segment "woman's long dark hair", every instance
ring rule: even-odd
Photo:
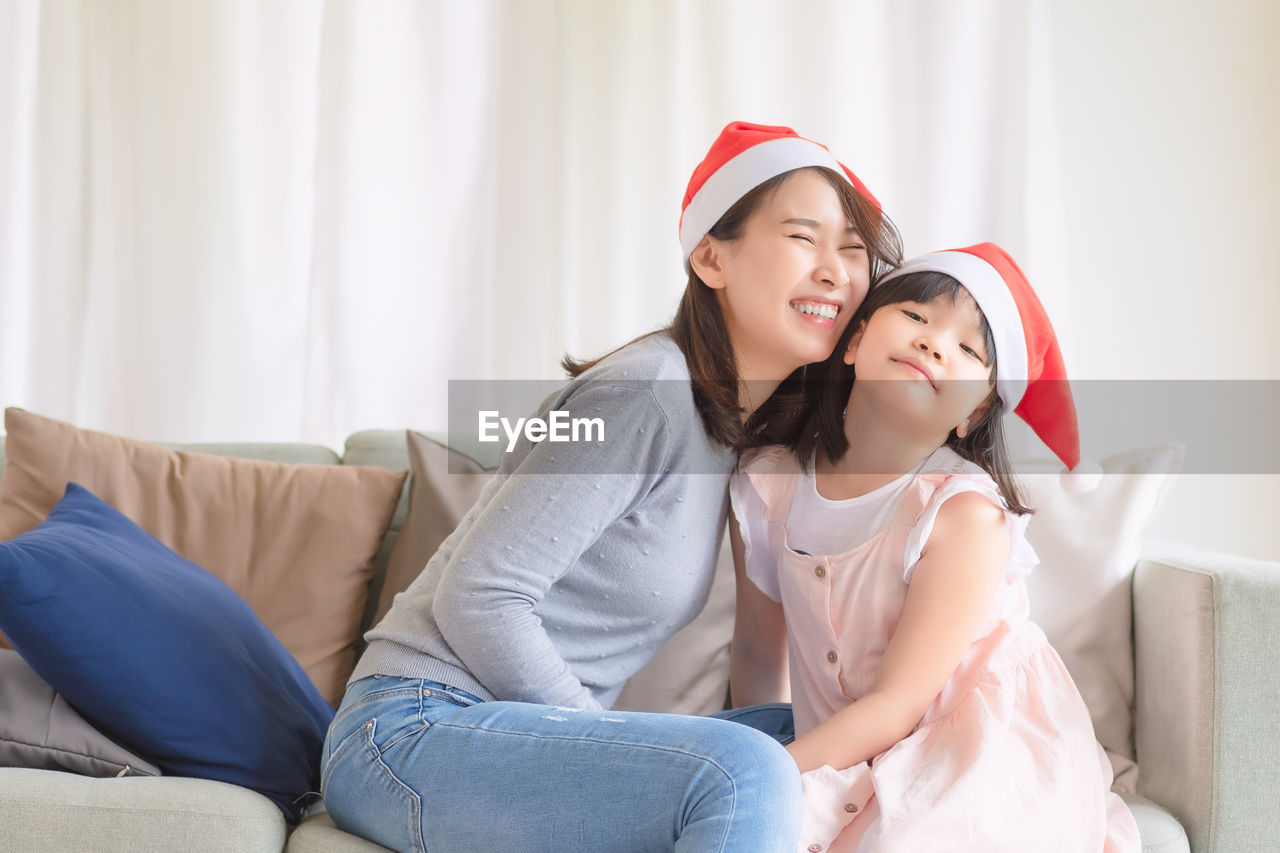
[[[830,358],[811,367],[809,378],[779,388],[770,401],[770,411],[749,431],[748,442],[751,446],[778,444],[788,447],[806,466],[818,451],[832,462],[840,460],[850,446],[844,432],[844,412],[855,378],[854,369],[842,362],[849,340],[878,309],[910,301],[925,304],[942,297],[954,301],[967,293],[959,281],[947,274],[929,271],[905,274],[873,287],[855,313]],[[1031,514],[1014,474],[1003,429],[1004,406],[993,385],[984,412],[961,439],[953,429],[944,443],[964,458],[978,465],[994,479],[1011,513]],[[997,354],[991,328],[983,315],[981,325],[993,378],[998,375]]]
[[[688,284],[671,325],[636,339],[655,334],[669,334],[685,356],[692,379],[694,401],[708,434],[725,446],[740,449],[750,445],[748,438],[758,420],[770,418],[768,401],[743,424],[741,419],[742,407],[739,398],[739,373],[729,333],[716,293],[688,266]],[[804,167],[816,169],[838,193],[844,212],[864,241],[868,254],[872,283],[901,263],[902,241],[892,221],[850,185],[846,178],[824,167]],[[740,198],[708,232],[715,239],[726,242],[741,238],[747,220],[786,179],[800,170],[792,170],[763,182]],[[561,363],[570,376],[577,377],[607,356],[581,362],[567,355]],[[783,382],[780,388],[801,380],[806,369],[802,366]]]

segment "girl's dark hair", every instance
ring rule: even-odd
[[[854,369],[842,362],[849,341],[878,309],[910,301],[925,304],[942,297],[954,301],[967,293],[958,280],[944,273],[928,271],[905,274],[873,287],[852,317],[835,350],[827,360],[812,367],[808,379],[779,388],[770,401],[769,409],[748,436],[749,446],[781,444],[793,451],[806,467],[819,450],[832,462],[841,459],[850,446],[844,432],[844,410],[855,379]],[[998,368],[994,337],[984,315],[980,324],[994,382],[983,413],[961,439],[953,429],[944,444],[986,471],[995,481],[1011,513],[1028,515],[1034,511],[1027,505],[1013,472],[1003,428],[1004,405],[993,386]]]
[[[739,396],[739,377],[733,347],[716,293],[704,283],[687,262],[688,282],[672,324],[635,340],[655,334],[669,334],[685,356],[691,375],[694,401],[708,434],[725,446],[740,449],[748,446],[748,438],[769,403],[759,408],[743,426]],[[845,214],[862,238],[867,249],[872,283],[901,263],[902,241],[892,221],[850,185],[846,178],[825,167],[803,167],[816,169],[838,193]],[[797,169],[770,178],[741,197],[708,232],[715,239],[727,242],[741,238],[747,220]],[[578,376],[608,356],[580,361],[566,355],[561,364],[571,377]],[[803,366],[782,382],[781,389],[804,375]]]

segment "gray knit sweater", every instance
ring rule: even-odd
[[[625,680],[646,663],[660,645],[700,611],[707,599],[727,511],[727,483],[737,455],[708,437],[695,407],[685,358],[668,335],[657,334],[628,345],[572,381],[542,404],[539,418],[554,409],[604,421],[604,441],[560,443],[519,441],[474,505],[407,590],[397,596],[387,616],[365,636],[369,643],[350,680],[377,673],[424,678],[450,684],[486,699],[515,700],[589,709],[610,707]]]

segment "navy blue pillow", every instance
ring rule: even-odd
[[[253,789],[274,801],[291,821],[299,819],[303,794],[317,790],[322,741],[334,713],[297,662],[238,595],[214,575],[174,553],[127,518],[74,482],[44,523],[0,546],[0,629],[33,670],[67,698],[88,721],[168,774],[220,780]]]

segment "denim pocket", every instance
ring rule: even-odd
[[[422,688],[415,692],[413,701],[399,706],[393,720],[389,718],[382,721],[384,737],[373,742],[378,756],[382,756],[406,738],[419,735],[436,723],[469,706],[466,702],[438,690]]]
[[[405,783],[385,761],[375,742],[379,725],[377,719],[370,719],[337,744],[323,771],[321,783],[322,794],[331,816],[338,827],[396,850],[425,851],[421,828],[422,801],[421,794]]]
[[[321,793],[323,798],[326,794],[329,780],[335,768],[348,758],[351,751],[364,745],[370,752],[370,758],[376,758],[377,754],[372,742],[372,731],[376,724],[374,720],[370,720],[364,724],[348,734],[339,742],[335,745],[322,766],[321,783]]]

